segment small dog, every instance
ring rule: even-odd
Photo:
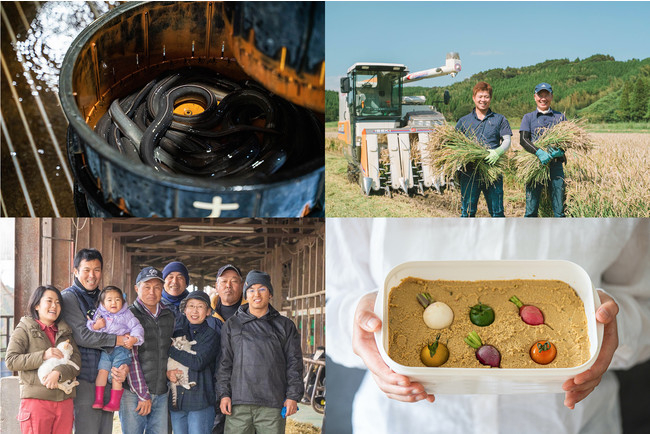
[[[81,369],[73,362],[69,360],[73,352],[73,348],[68,339],[58,344],[56,348],[60,350],[63,353],[64,357],[60,359],[58,358],[52,358],[45,360],[38,370],[37,375],[43,385],[44,381],[48,374],[50,374],[56,366],[63,365],[70,365],[77,369]],[[58,383],[58,388],[62,390],[66,394],[70,394],[71,392],[79,383],[76,379]]]

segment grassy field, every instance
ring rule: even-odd
[[[590,132],[597,133],[609,132],[620,133],[636,132],[639,133],[650,133],[650,123],[646,122],[646,123],[623,122],[621,123],[598,123],[588,124],[587,128]],[[334,121],[332,122],[326,122],[325,125],[326,132],[337,132],[338,122]],[[521,120],[514,120],[510,119],[509,122],[513,130],[517,130]]]
[[[633,132],[640,133],[650,133],[650,123],[643,123],[624,122],[620,123],[600,123],[588,124],[588,131],[595,133],[604,133],[608,132],[617,133],[629,133]]]
[[[596,147],[588,156],[567,153],[568,162],[565,166],[566,192],[566,215],[573,217],[650,217],[650,134],[637,132],[623,133],[619,131],[633,128],[621,125],[606,133],[591,133]],[[348,181],[346,176],[347,162],[342,153],[342,143],[329,134],[327,138],[326,167],[326,216],[332,217],[460,217],[460,194],[458,189],[440,194],[430,189],[425,195],[409,197],[402,193],[394,192],[392,199],[379,195],[364,196],[359,186]],[[525,203],[525,188],[509,172],[504,177],[504,207],[506,217],[520,217],[524,215]],[[477,216],[489,217],[484,197],[480,197]],[[520,151],[518,131],[515,132],[510,153]],[[550,216],[550,207],[542,206],[539,213],[543,216]],[[597,125],[590,127],[591,131],[603,127]]]

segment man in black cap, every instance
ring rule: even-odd
[[[297,412],[297,402],[303,396],[304,388],[302,380],[303,364],[300,337],[293,322],[282,315],[270,305],[273,292],[270,276],[262,271],[253,270],[246,276],[245,291],[247,302],[223,325],[222,334],[221,359],[217,376],[217,389],[221,412],[226,415],[226,432],[248,432],[285,433],[285,418]]]
[[[218,271],[216,278],[216,293],[211,300],[211,305],[213,309],[213,313],[211,319],[218,323],[219,328],[217,331],[221,332],[221,327],[228,319],[234,315],[242,304],[246,304],[248,301],[242,299],[243,289],[243,279],[239,268],[232,264],[228,264],[221,267]],[[222,434],[224,431],[225,419],[220,410],[218,401],[215,407],[216,414],[212,432],[214,434]],[[220,352],[217,358],[217,363],[219,362]]]
[[[138,274],[135,287],[138,296],[136,300],[129,308],[145,330],[144,343],[134,351],[133,363],[128,377],[129,386],[124,388],[124,392],[121,402],[119,415],[123,433],[149,433],[166,434],[168,430],[167,379],[166,372],[168,355],[175,322],[174,314],[161,303],[164,280],[160,271],[153,267],[145,267]]]
[[[246,299],[242,300],[243,290],[243,280],[241,272],[239,268],[231,264],[227,264],[218,270],[216,281],[216,287],[217,295],[212,298],[212,307],[214,310],[213,316],[218,319],[224,322],[229,318],[236,313],[241,304],[246,304]]]
[[[535,111],[523,115],[520,131],[520,144],[527,151],[536,155],[543,165],[549,164],[550,174],[550,182],[548,186],[554,217],[564,217],[564,202],[565,186],[563,164],[567,161],[564,152],[558,149],[551,148],[548,152],[534,145],[545,130],[561,122],[566,121],[565,115],[558,111],[552,110],[550,106],[553,99],[553,89],[549,83],[539,83],[534,90],[534,97],[537,107]],[[537,217],[540,198],[543,186],[539,184],[527,184],[526,189],[526,204],[525,217]]]

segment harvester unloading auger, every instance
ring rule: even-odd
[[[390,197],[393,190],[402,189],[407,195],[412,188],[422,195],[425,188],[434,188],[440,191],[441,182],[422,156],[430,132],[435,126],[444,123],[444,116],[432,106],[426,106],[424,96],[407,97],[402,95],[403,84],[446,75],[455,76],[461,69],[461,62],[458,53],[451,52],[446,55],[445,66],[409,73],[404,64],[356,63],[349,68],[347,76],[342,78],[339,105],[338,138],[346,142],[346,156],[348,160],[348,178],[359,182],[365,194],[369,195],[373,191],[382,191]],[[445,90],[444,103],[449,103],[450,94]]]

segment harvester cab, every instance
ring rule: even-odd
[[[431,169],[422,157],[428,137],[434,126],[444,122],[444,116],[432,106],[427,105],[424,96],[403,96],[403,84],[445,75],[455,76],[462,68],[458,53],[447,53],[445,66],[412,73],[408,72],[406,65],[382,63],[356,63],[348,69],[347,76],[342,78],[339,106],[338,138],[346,143],[345,153],[348,160],[348,177],[351,181],[359,182],[365,194],[369,195],[373,191],[381,191],[390,196],[393,190],[401,190],[408,194],[413,187],[422,195],[425,188],[440,188]],[[445,91],[444,104],[449,102],[449,93]]]

